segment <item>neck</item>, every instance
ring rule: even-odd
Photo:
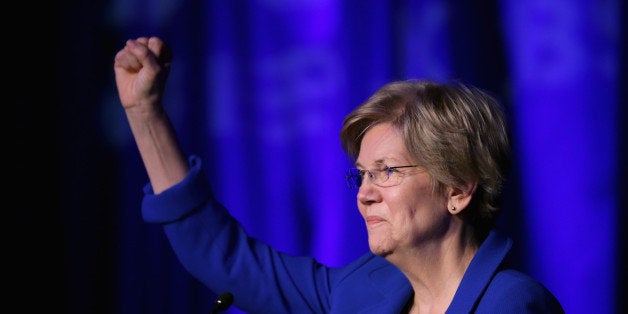
[[[478,247],[474,242],[470,228],[462,228],[455,232],[450,232],[441,238],[431,240],[423,243],[414,249],[403,252],[395,252],[386,258],[397,266],[408,278],[414,290],[414,295],[412,305],[409,309],[408,313],[444,313],[451,302],[469,264],[477,251]]]

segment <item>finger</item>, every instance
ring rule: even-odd
[[[141,68],[141,64],[137,58],[125,48],[117,53],[114,60],[114,67],[120,67],[126,70],[133,71],[137,71]]]
[[[161,39],[157,37],[150,37],[148,41],[147,45],[149,49],[157,57],[159,64],[166,65],[171,62],[173,56],[170,47]]]
[[[154,70],[158,69],[160,65],[157,62],[156,55],[150,50],[149,50],[147,45],[140,42],[144,39],[140,37],[140,40],[133,40],[131,39],[127,40],[127,44],[125,50],[129,52],[137,61],[141,66],[153,69]],[[133,62],[133,60],[128,60],[129,62]]]
[[[149,38],[147,37],[139,37],[135,40],[138,42],[144,45],[147,45],[148,43]]]

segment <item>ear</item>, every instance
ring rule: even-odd
[[[454,215],[461,213],[471,202],[474,193],[477,187],[477,181],[467,182],[461,187],[450,187],[448,190],[448,197],[447,208],[450,213]]]

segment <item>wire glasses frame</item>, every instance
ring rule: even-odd
[[[367,174],[372,183],[381,187],[388,187],[398,185],[401,183],[404,174],[396,169],[418,167],[418,165],[405,165],[403,166],[385,167],[381,169],[367,170],[363,170],[355,168],[349,169],[346,176],[347,181],[350,188],[357,189],[362,185],[364,178]]]

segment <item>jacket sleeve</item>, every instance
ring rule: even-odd
[[[167,237],[175,253],[186,270],[217,294],[228,291],[234,295],[234,306],[251,313],[316,313],[329,312],[330,278],[330,269],[309,257],[298,257],[280,252],[248,235],[240,224],[214,199],[208,182],[203,172],[201,159],[191,155],[190,160],[191,170],[183,181],[157,195],[153,194],[150,184],[145,187],[142,205],[142,214],[145,221],[162,224]]]

